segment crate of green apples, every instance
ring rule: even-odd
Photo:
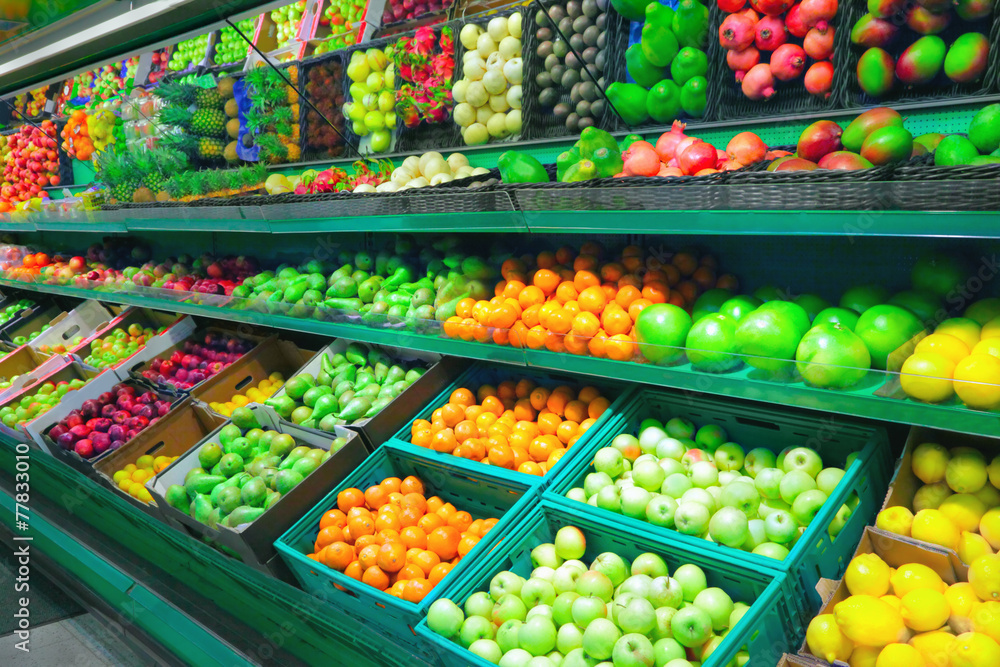
[[[361,433],[372,451],[410,421],[424,405],[439,393],[460,374],[463,365],[456,360],[444,359],[438,354],[376,346],[339,339],[319,352],[264,403],[275,410],[281,418],[307,428],[331,433],[336,426],[346,426]]]
[[[66,364],[67,360],[58,356],[46,357],[30,346],[22,346],[0,358],[0,400],[8,397],[26,385],[33,375],[43,376]]]
[[[42,437],[37,425],[48,412],[59,406],[68,393],[79,390],[94,378],[96,374],[65,358],[59,358],[61,362],[56,369],[43,376],[34,376],[19,390],[0,404],[0,432],[21,442],[35,444],[44,449],[48,448],[42,444]]]
[[[0,329],[4,328],[7,324],[19,316],[22,312],[35,306],[35,302],[30,299],[24,298],[8,304],[0,304],[4,306],[0,313]]]
[[[610,665],[688,667],[722,667],[732,665],[775,665],[801,638],[803,624],[792,605],[793,591],[785,575],[771,570],[743,570],[724,557],[680,545],[645,532],[629,532],[577,514],[568,507],[543,498],[536,512],[521,523],[520,530],[503,541],[472,575],[454,581],[431,606],[416,632],[432,644],[446,667],[502,665]]]
[[[332,434],[320,434],[281,421],[276,413],[268,407],[256,405],[234,409],[231,419],[145,484],[163,514],[178,521],[206,540],[226,548],[246,564],[259,570],[284,576],[273,543],[326,493],[363,462],[366,452],[359,434],[340,427]]]
[[[837,578],[864,529],[882,503],[891,471],[889,446],[884,429],[853,424],[830,417],[822,418],[706,398],[693,398],[657,389],[644,389],[633,395],[615,422],[611,422],[555,478],[546,494],[631,533],[644,531],[723,557],[750,569],[773,568],[787,573],[801,603],[820,604],[815,588],[819,577]]]
[[[22,310],[13,318],[0,328],[0,338],[16,346],[25,345],[34,340],[51,326],[55,322],[67,313],[60,306],[53,304],[41,304]]]

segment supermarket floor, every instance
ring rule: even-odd
[[[143,664],[143,660],[126,646],[120,637],[116,637],[112,630],[102,625],[98,619],[90,614],[84,614],[71,618],[62,620],[38,627],[31,631],[30,654],[14,648],[18,640],[15,635],[0,636],[0,665],[12,667],[134,667]]]

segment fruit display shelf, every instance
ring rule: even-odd
[[[970,410],[956,405],[937,405],[897,399],[886,395],[887,372],[870,370],[860,389],[836,391],[811,387],[801,382],[776,382],[761,378],[754,369],[746,368],[730,373],[714,374],[695,371],[689,364],[666,366],[618,361],[460,340],[427,333],[417,333],[399,328],[373,328],[346,321],[325,321],[219,308],[213,304],[203,305],[184,299],[195,295],[179,292],[173,299],[159,298],[139,292],[109,292],[0,279],[0,285],[45,293],[93,299],[230,321],[237,321],[382,345],[388,345],[472,359],[512,364],[559,372],[614,379],[626,376],[633,382],[793,407],[904,424],[917,425],[991,436],[1000,436],[1000,423],[995,412]],[[428,325],[439,327],[441,323],[433,322]]]

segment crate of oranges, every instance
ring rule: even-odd
[[[586,443],[619,411],[629,391],[624,385],[605,381],[599,386],[589,385],[581,378],[565,375],[535,373],[501,366],[476,364],[425,408],[413,422],[399,431],[394,438],[429,450],[431,456],[456,457],[478,464],[487,464],[494,468],[493,474],[512,479],[521,478],[518,473],[551,479],[550,471],[558,469],[566,456],[582,443]]]
[[[502,540],[510,537],[539,498],[527,479],[500,480],[483,473],[456,468],[444,460],[430,461],[410,447],[389,442],[381,447],[276,542],[275,547],[304,590],[334,605],[340,612],[360,620],[419,653],[425,648],[412,631],[448,582],[472,575],[484,557]]]
[[[164,469],[175,459],[192,448],[225,422],[224,418],[198,404],[192,398],[185,398],[163,417],[122,447],[95,463],[94,470],[99,480],[147,514],[175,525],[181,525],[164,518],[145,486],[145,482]],[[129,471],[128,482],[121,471]]]

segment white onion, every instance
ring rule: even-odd
[[[472,176],[484,175],[489,174],[489,170],[485,168],[481,167],[477,167],[472,170]]]
[[[470,165],[464,165],[455,170],[455,178],[466,178],[472,175],[473,169]]]
[[[408,184],[411,187],[416,188],[425,187],[429,185],[429,181],[422,176],[414,179]]]

